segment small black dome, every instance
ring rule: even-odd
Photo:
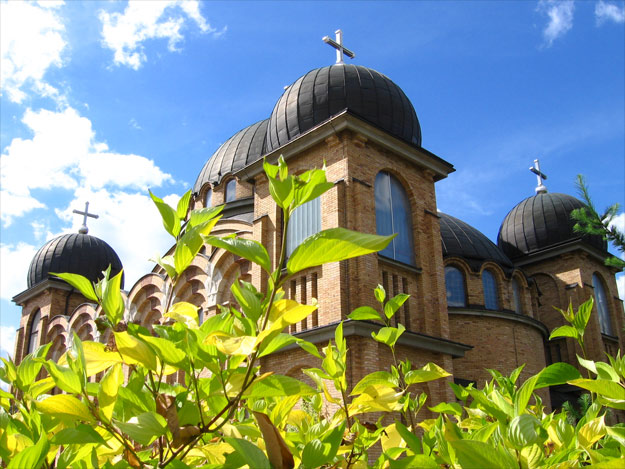
[[[439,212],[442,243],[444,257],[449,257],[456,256],[465,260],[476,272],[484,262],[489,261],[495,262],[505,269],[509,269],[513,267],[512,263],[504,253],[497,246],[478,230],[464,222],[452,216]]]
[[[243,129],[238,132],[218,148],[216,152],[210,157],[204,166],[197,179],[194,186],[194,192],[199,192],[205,183],[219,183],[224,175],[234,172],[243,168],[254,162],[260,158],[264,152],[264,145],[268,119],[266,119]]]
[[[301,134],[342,111],[347,110],[397,137],[414,145],[421,146],[421,129],[413,106],[401,88],[384,75],[374,70],[362,66],[352,65],[337,64],[310,71],[287,88],[275,106],[270,118],[269,127],[267,131],[266,150],[270,152],[280,147]]]
[[[30,264],[27,281],[28,289],[50,277],[49,272],[79,274],[94,282],[103,277],[101,273],[111,265],[111,277],[122,270],[122,263],[113,249],[105,242],[95,237],[85,234],[66,234],[49,241],[37,252]]]
[[[606,242],[599,236],[583,236],[573,230],[575,223],[569,216],[574,209],[585,207],[584,203],[572,196],[558,193],[540,193],[522,201],[507,214],[500,228],[498,236],[498,245],[512,260],[544,249],[577,240],[582,240],[598,249],[606,251],[607,247]]]

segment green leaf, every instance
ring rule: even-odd
[[[97,432],[90,425],[80,424],[75,428],[65,428],[54,435],[50,441],[54,445],[88,444],[96,444],[108,446],[102,436]]]
[[[53,275],[63,280],[81,292],[81,294],[91,301],[98,302],[98,299],[95,293],[92,282],[85,277],[78,274],[66,273],[54,273],[50,272],[50,275]]]
[[[620,384],[610,380],[598,379],[594,380],[586,379],[576,379],[568,381],[569,384],[594,392],[601,396],[608,398],[608,399],[625,400],[625,388]]]
[[[157,358],[155,353],[143,342],[125,332],[114,332],[115,337],[118,350],[128,364],[133,364],[137,363],[153,371],[157,371]]]
[[[305,351],[314,356],[320,359],[322,358],[317,348],[314,344],[303,339],[296,338],[296,341],[297,345]]]
[[[564,325],[557,328],[552,331],[549,337],[549,340],[560,337],[569,337],[573,338],[578,339],[579,335],[577,329],[573,327],[568,325]]]
[[[390,347],[393,347],[401,335],[405,331],[405,327],[400,323],[397,328],[393,327],[384,327],[380,329],[377,333],[375,331],[371,334],[374,340],[387,345]]]
[[[414,453],[419,454],[423,452],[420,438],[415,435],[404,425],[400,421],[395,421],[395,427],[397,431],[407,445]]]
[[[160,415],[154,412],[146,412],[130,419],[126,422],[116,422],[116,425],[131,438],[137,442],[144,445],[149,445],[157,438],[165,434],[167,429],[167,425],[165,419]]]
[[[175,238],[177,238],[181,228],[180,223],[180,219],[177,214],[175,210],[166,203],[160,198],[155,195],[150,191],[149,193],[151,197],[160,213],[162,218],[163,224],[167,232]]]
[[[384,288],[382,285],[378,284],[378,285],[374,290],[374,294],[376,298],[379,303],[383,304],[386,297],[386,293]]]
[[[118,362],[106,372],[99,385],[98,396],[98,404],[101,417],[107,422],[111,420],[119,389],[123,384],[124,379],[122,365]]]
[[[538,373],[538,380],[536,381],[534,389],[538,389],[550,386],[564,384],[571,380],[576,379],[581,377],[579,371],[571,365],[566,363],[559,362],[548,366]]]
[[[193,227],[208,221],[216,217],[223,211],[224,205],[220,205],[220,206],[204,208],[192,211],[190,215],[188,225],[191,227]]]
[[[36,403],[36,406],[39,411],[53,416],[67,417],[71,417],[90,422],[95,420],[84,403],[72,396],[64,394],[60,394],[51,396],[42,401]]]
[[[326,181],[326,171],[323,169],[312,169],[298,176],[294,176],[295,182],[295,187],[293,204],[291,204],[291,208],[294,209],[310,201],[319,197],[334,186],[334,183]]]
[[[318,392],[308,385],[294,378],[281,375],[271,375],[257,381],[246,391],[245,396],[253,398],[290,396],[297,395],[303,396],[316,394]]]
[[[367,306],[364,306],[357,308],[348,315],[348,318],[354,320],[381,320],[381,316],[376,310],[371,307]]]
[[[321,440],[322,439],[313,439],[306,444],[301,454],[302,462],[302,466],[306,468],[316,468],[328,463],[336,456],[345,428],[345,424],[344,421],[341,425],[335,428]]]
[[[397,379],[395,378],[389,373],[385,371],[379,371],[368,374],[361,379],[354,387],[350,395],[357,395],[365,392],[368,387],[372,385],[381,385],[386,386],[390,388],[396,388],[398,385]]]
[[[524,382],[518,390],[514,398],[514,414],[517,416],[524,412],[531,397],[535,388],[539,377],[538,375],[534,375]]]
[[[32,355],[27,355],[17,367],[17,371],[16,384],[20,390],[27,391],[32,384],[44,364],[40,361],[36,360]]]
[[[504,448],[498,447],[494,447],[490,444],[478,441],[468,440],[457,440],[449,442],[455,452],[461,467],[472,468],[491,469],[518,469],[516,462],[508,452]]]
[[[43,463],[49,449],[49,443],[46,434],[43,433],[35,445],[24,449],[18,453],[8,464],[7,469],[39,468]]]
[[[516,449],[519,450],[527,446],[542,443],[543,438],[542,438],[537,430],[540,428],[540,421],[532,415],[528,414],[524,414],[516,417],[509,424],[507,435],[509,440]]]
[[[460,416],[462,415],[462,407],[458,404],[454,402],[450,403],[443,402],[433,407],[428,407],[431,411],[435,412],[455,415]]]
[[[396,235],[382,236],[362,233],[341,228],[333,228],[316,233],[304,240],[293,252],[287,263],[287,268],[289,275],[308,268],[328,263],[340,261],[383,250]]]
[[[257,321],[262,313],[261,301],[261,297],[256,290],[250,283],[237,280],[232,283],[231,290],[236,300],[241,307],[246,316],[250,318],[253,322]]]
[[[78,375],[71,369],[69,367],[61,366],[49,359],[46,363],[46,368],[58,387],[63,391],[74,394],[79,394],[81,391],[81,381]]]
[[[260,352],[258,356],[259,358],[274,353],[284,347],[291,344],[295,343],[297,339],[289,334],[279,333],[274,337],[270,340],[265,340],[259,348]]]
[[[405,381],[407,385],[432,381],[438,379],[445,377],[450,376],[450,374],[442,368],[435,364],[436,363],[429,362],[421,368],[416,370],[411,370],[405,374]]]
[[[193,191],[189,190],[179,199],[177,206],[176,215],[181,220],[185,220],[187,213],[192,192]]]
[[[164,362],[179,367],[184,363],[187,358],[187,356],[184,351],[177,346],[172,341],[162,338],[142,335],[141,340],[147,343],[150,348],[155,351]]]
[[[572,323],[575,328],[582,334],[585,330],[591,314],[594,302],[592,295],[590,299],[580,305],[577,312],[574,317]]]
[[[103,293],[102,304],[102,308],[110,322],[115,326],[119,323],[123,316],[125,306],[123,297],[121,293],[121,281],[123,273],[123,269],[120,272],[107,282]]]
[[[210,245],[220,248],[246,259],[262,267],[267,273],[271,273],[271,264],[269,256],[263,245],[256,241],[247,239],[230,237],[203,236],[205,242]]]
[[[172,255],[167,255],[163,257],[157,256],[149,260],[154,262],[164,269],[169,277],[173,279],[177,276],[177,272],[176,272],[174,259]]]
[[[411,296],[403,293],[397,295],[387,302],[384,306],[384,311],[385,315],[389,320],[396,312],[405,302]]]
[[[234,449],[236,453],[243,461],[246,464],[251,468],[266,469],[273,469],[266,455],[254,444],[246,440],[239,438],[229,438],[227,437],[223,439]]]
[[[399,459],[388,459],[389,467],[391,469],[412,469],[416,468],[423,469],[440,469],[441,465],[439,465],[433,457],[422,454],[415,454],[417,455],[412,455]]]
[[[208,235],[220,218],[213,218],[213,219],[203,223],[187,229],[176,245],[173,257],[175,269],[178,275],[182,274],[190,265],[201,249],[204,243],[201,235]]]
[[[272,165],[265,160],[263,162],[263,167],[269,182],[269,190],[273,200],[275,201],[277,205],[283,209],[288,209],[293,199],[294,193],[294,182],[293,177],[288,175],[287,166],[281,154],[278,161],[278,166]]]

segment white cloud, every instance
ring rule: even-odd
[[[13,327],[5,326],[0,326],[0,356],[5,357],[9,355],[13,356],[15,347],[15,343],[16,331]]]
[[[611,227],[615,227],[620,231],[625,233],[625,212],[624,212],[615,216],[609,226]]]
[[[9,226],[15,218],[23,215],[36,208],[43,208],[44,204],[31,194],[32,189],[62,188],[72,190],[82,187],[102,188],[108,186],[146,190],[148,186],[159,186],[173,179],[161,170],[150,159],[134,154],[124,155],[109,151],[106,143],[97,141],[90,120],[79,115],[75,109],[69,107],[59,112],[45,110],[33,111],[29,109],[24,113],[23,122],[34,133],[31,139],[14,138],[6,148],[0,159],[0,184],[2,188],[0,196],[1,215],[4,226]]]
[[[595,7],[595,15],[598,26],[605,22],[612,21],[616,23],[625,23],[625,4],[620,9],[618,5],[613,4],[600,0]]]
[[[199,3],[195,1],[170,0],[164,1],[140,0],[129,0],[128,4],[123,13],[100,11],[99,17],[102,23],[102,41],[104,46],[114,51],[114,64],[119,65],[125,65],[137,71],[147,59],[143,43],[151,39],[167,39],[169,51],[176,51],[178,45],[183,39],[181,31],[185,23],[185,16],[196,24],[202,33],[214,33],[215,31],[206,21],[199,9]]]
[[[0,263],[0,297],[9,300],[14,296],[26,289],[26,282],[28,270],[31,261],[39,248],[23,242],[17,244],[0,244],[0,259],[3,259]]]
[[[24,88],[28,87],[39,95],[52,97],[63,102],[64,98],[60,96],[58,90],[43,80],[47,71],[51,66],[60,67],[64,64],[62,54],[67,45],[64,35],[65,28],[56,10],[63,2],[41,2],[37,4],[21,1],[2,2],[0,6],[2,13],[0,17],[0,46],[1,52],[0,75],[0,86],[13,102],[21,102],[27,94]]]
[[[617,286],[620,299],[624,301],[625,301],[625,274],[621,273],[616,275],[616,280]]]
[[[98,220],[88,220],[89,234],[104,240],[115,250],[123,264],[125,273],[125,288],[129,290],[137,279],[150,272],[155,263],[148,261],[157,254],[163,255],[173,243],[173,238],[165,232],[157,208],[146,193],[131,193],[118,190],[97,189],[82,187],[75,191],[73,199],[65,209],[55,211],[61,219],[71,223],[71,228],[65,232],[77,232],[83,219],[72,213],[73,208],[84,207],[85,200],[90,202],[89,211],[99,215]],[[178,196],[169,194],[164,199],[175,207]]]
[[[573,24],[574,3],[573,0],[540,0],[537,9],[540,12],[547,15],[550,20],[543,30],[543,34],[545,41],[547,47],[551,46],[556,39],[562,36],[572,28]]]

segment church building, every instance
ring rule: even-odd
[[[570,195],[547,192],[537,167],[539,182],[536,194],[519,202],[502,221],[496,244],[462,220],[437,211],[436,182],[453,175],[453,164],[422,147],[421,128],[413,105],[399,86],[382,73],[360,65],[344,64],[343,57],[352,53],[341,46],[340,36],[326,41],[337,47],[337,64],[308,71],[285,90],[266,119],[243,128],[220,146],[199,171],[193,190],[193,209],[224,204],[223,217],[212,233],[219,235],[232,234],[262,242],[275,264],[280,253],[281,212],[272,200],[262,166],[263,157],[273,164],[281,154],[294,174],[326,164],[328,180],[335,186],[294,213],[286,242],[287,256],[304,239],[322,229],[338,227],[382,235],[399,233],[383,252],[305,270],[285,286],[287,296],[306,304],[316,297],[319,307],[311,317],[291,327],[289,332],[323,347],[333,337],[336,326],[343,320],[348,349],[348,378],[353,385],[367,373],[388,368],[391,358],[387,347],[372,340],[371,333],[382,326],[375,322],[345,320],[350,312],[362,305],[377,306],[373,290],[380,283],[390,296],[405,292],[411,296],[395,317],[406,329],[398,344],[398,355],[409,358],[416,367],[434,361],[463,384],[491,379],[486,369],[496,369],[505,374],[525,363],[522,380],[553,362],[564,361],[577,367],[576,344],[572,339],[547,340],[551,330],[565,323],[554,307],[566,309],[570,301],[575,308],[592,296],[596,301],[587,331],[588,355],[592,360],[605,360],[605,354],[624,349],[622,301],[618,297],[614,269],[603,265],[608,253],[605,241],[596,236],[581,236],[573,231],[570,211],[585,205]],[[61,356],[73,330],[84,340],[101,340],[94,323],[98,309],[67,284],[48,273],[65,271],[81,274],[94,281],[110,264],[114,274],[123,267],[111,246],[83,231],[49,240],[33,258],[28,275],[28,288],[13,298],[22,308],[22,319],[17,335],[15,358],[17,362],[41,343],[52,342],[51,357]],[[176,288],[176,300],[196,304],[204,317],[215,313],[218,305],[234,301],[229,288],[238,277],[262,289],[267,280],[260,268],[221,249],[205,246]],[[127,317],[148,328],[164,316],[164,277],[158,266],[127,289]],[[313,366],[310,355],[296,347],[265,357],[262,367],[302,379],[301,369]],[[455,399],[445,379],[424,385],[433,402]],[[570,395],[564,387],[544,397],[556,407]]]

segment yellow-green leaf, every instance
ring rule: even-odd
[[[70,416],[82,420],[91,422],[95,420],[85,404],[76,398],[72,396],[64,394],[60,394],[51,396],[44,400],[36,403],[37,410],[50,415],[63,417]]]
[[[158,365],[158,360],[156,355],[145,343],[125,332],[114,332],[115,337],[118,350],[128,364],[139,364],[153,371],[157,371]]]
[[[117,363],[111,368],[107,372],[101,381],[98,392],[98,401],[100,413],[104,420],[110,421],[112,417],[113,411],[117,398],[118,390],[121,385],[123,385],[123,372],[121,363]]]

